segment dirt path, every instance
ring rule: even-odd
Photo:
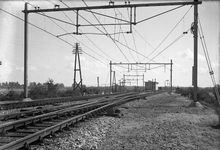
[[[211,126],[217,123],[218,116],[216,115],[214,110],[206,108],[204,109],[194,107],[190,108],[186,107],[192,102],[186,98],[182,97],[178,95],[169,95],[165,93],[158,95],[147,98],[147,100],[141,100],[128,103],[119,108],[124,116],[117,120],[117,124],[114,124],[114,128],[107,134],[105,139],[102,143],[98,148],[102,150],[149,150],[172,150],[174,149],[179,150],[183,150],[187,149],[192,150],[220,150],[220,129],[213,129]]]

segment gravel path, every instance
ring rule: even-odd
[[[93,150],[97,149],[102,150],[187,150],[220,150],[220,129],[213,129],[211,126],[217,123],[218,117],[213,109],[207,108],[186,107],[192,102],[184,97],[175,94],[171,95],[164,93],[160,94],[148,97],[147,100],[140,100],[131,102],[123,105],[118,108],[124,116],[119,118],[109,117],[108,116],[93,118],[84,122],[80,122],[73,128],[68,131],[58,133],[52,138],[45,139],[43,143],[39,146],[32,146],[32,149],[43,150],[74,150],[72,149],[81,150]]]

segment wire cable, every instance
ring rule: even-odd
[[[71,38],[72,37],[76,40],[82,44],[95,53],[101,57],[107,60],[109,59],[105,58],[101,55],[94,51],[83,43],[81,42],[73,36],[71,34]],[[50,18],[49,17],[50,20],[64,31],[67,32],[67,31],[53,20]],[[85,52],[84,50],[83,52]],[[39,13],[38,12],[38,14],[39,14]],[[44,13],[43,12],[43,14],[44,14]],[[56,37],[57,37],[57,36],[56,35]]]
[[[164,12],[158,14],[150,17],[137,22],[135,23],[138,24],[142,22],[146,21],[159,16],[172,11],[182,7],[185,5],[180,5],[182,6],[179,6]]]
[[[213,85],[214,85],[214,88],[216,95],[217,100],[220,106],[220,99],[219,92],[217,88],[217,85],[215,80],[214,73],[212,67],[212,66],[209,55],[205,39],[202,28],[200,18],[199,20],[199,37],[200,35],[201,42],[204,52],[206,59],[207,64],[209,69],[209,71]]]
[[[167,35],[160,43],[147,57],[148,57],[156,51],[163,43],[170,35],[180,23],[183,19],[188,13],[192,7],[193,6],[191,6],[184,15],[177,23],[173,28]],[[142,61],[145,60],[144,58]]]
[[[158,56],[163,52],[166,50],[172,45],[184,36],[186,34],[182,34],[179,36],[165,48],[157,54],[157,55],[150,59],[150,61],[148,63],[154,59]],[[186,31],[188,32],[190,29],[190,28]]]
[[[130,62],[126,56],[120,48],[116,43],[115,41],[111,36],[111,35],[106,36],[109,37],[117,47],[125,58],[126,58],[127,61]],[[101,24],[101,23],[96,16],[92,13],[93,15],[100,24]],[[108,35],[108,33],[104,26],[102,24],[102,27],[105,31],[107,33]],[[89,6],[84,2],[86,1],[82,0],[87,7]],[[89,11],[90,11],[90,10],[89,9]]]
[[[54,34],[39,27],[29,22],[27,23],[34,27],[42,31],[47,33],[52,36],[57,38],[69,45],[73,47],[74,47],[74,45],[66,41],[61,38],[58,37]],[[9,12],[4,10],[5,9],[0,8],[0,10],[1,10],[6,13],[24,22],[25,21],[21,18]],[[99,59],[95,58],[97,57],[92,56],[88,53],[84,51],[84,53],[91,57],[107,66],[110,66]],[[84,46],[86,46],[85,43]]]
[[[102,52],[107,56],[113,60],[118,61],[116,60],[115,59],[111,57],[102,50],[93,42],[91,40],[88,36],[85,35],[88,40],[89,38],[90,42],[91,42]],[[83,15],[78,14],[79,16],[89,23],[91,24],[93,23],[90,23],[87,19],[82,16]],[[62,2],[66,7],[70,8],[68,5],[61,0],[58,1]],[[102,31],[100,29],[95,26],[94,27],[100,31],[101,33]],[[84,33],[80,30],[80,29],[79,28],[80,32]],[[74,12],[76,13],[77,12],[73,11]]]

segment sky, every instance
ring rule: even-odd
[[[71,86],[73,82],[73,75],[75,56],[73,53],[75,42],[79,43],[82,50],[82,54],[80,54],[80,60],[83,83],[88,86],[97,86],[97,77],[99,77],[99,86],[109,85],[110,79],[110,60],[113,63],[170,63],[172,58],[173,65],[172,80],[173,86],[192,86],[193,46],[193,35],[189,30],[188,34],[182,34],[190,28],[193,21],[193,6],[187,5],[156,17],[151,17],[180,6],[141,7],[136,9],[136,22],[149,18],[144,21],[132,26],[132,33],[127,34],[126,32],[130,32],[130,25],[113,25],[97,26],[97,24],[116,24],[124,23],[120,20],[129,20],[130,10],[126,8],[122,8],[105,10],[106,9],[92,10],[102,15],[94,14],[87,11],[79,11],[79,24],[88,26],[80,26],[79,31],[83,35],[65,34],[76,32],[76,27],[71,24],[76,24],[76,13],[72,11],[60,12],[45,12],[44,14],[30,13],[28,15],[29,22],[40,28],[38,28],[28,25],[28,82],[39,82],[43,83],[52,78],[57,83],[64,83],[65,86]],[[24,22],[8,13],[10,13],[24,20],[24,5],[25,1],[11,0],[13,1],[0,1],[0,60],[2,64],[0,67],[0,82],[7,82],[14,81],[23,84],[24,80]],[[220,2],[216,1],[203,1],[199,7],[199,17],[201,24],[209,55],[217,83],[219,84],[219,53],[220,49],[219,45],[220,41],[219,31],[220,23]],[[152,80],[156,80],[159,86],[164,86],[166,80],[170,80],[170,65],[146,65],[139,66],[135,65],[131,66],[125,65],[111,65],[114,72],[117,84],[125,75],[129,85],[143,85],[143,76],[145,81]],[[35,9],[36,6],[45,9],[54,8],[55,3],[61,8],[72,7],[109,5],[109,0],[93,0],[75,1],[63,0],[64,4],[58,0],[45,0],[37,1],[29,0],[28,10]],[[199,36],[198,41],[198,87],[213,87],[202,46]],[[153,3],[150,1],[137,1],[131,0],[130,4],[145,3]],[[114,5],[126,4],[124,0],[116,0]],[[118,20],[106,17],[106,15],[122,19]],[[65,22],[48,18],[47,15],[56,18]],[[77,72],[77,81],[79,81],[79,72]],[[107,32],[111,36],[106,36]],[[169,2],[164,0],[160,2]]]

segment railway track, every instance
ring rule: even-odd
[[[44,107],[33,107],[25,109],[21,109],[20,111],[12,113],[0,115],[0,121],[7,121],[11,119],[17,120],[18,119],[25,118],[29,116],[35,116],[41,114],[43,114],[51,112],[58,110],[65,109],[69,107],[71,107],[81,105],[88,103],[89,102],[79,102],[81,103],[76,103],[65,105],[56,106]],[[123,96],[128,96],[133,93],[125,93],[127,94],[122,94],[114,95],[110,97],[106,98],[106,96],[99,101],[105,102],[106,100],[109,101],[114,98],[119,98]],[[97,102],[97,100],[93,100],[92,102]]]
[[[132,93],[132,94],[109,98],[107,99],[90,102],[75,106],[71,106],[67,108],[60,109],[47,113],[18,120],[10,121],[4,123],[0,125],[0,150],[15,150],[21,148],[28,148],[31,143],[35,141],[40,140],[49,135],[53,135],[56,131],[63,130],[63,129],[73,125],[81,120],[92,117],[100,113],[102,113],[122,104],[130,101],[148,96],[150,94],[136,94]]]
[[[31,101],[27,101],[23,102],[22,101],[18,102],[9,102],[0,104],[0,110],[15,109],[29,107],[41,106],[48,105],[54,105],[58,103],[62,103],[75,101],[79,101],[92,99],[96,98],[109,97],[116,95],[119,95],[117,94],[108,94],[104,95],[99,95],[85,96],[69,97],[52,98],[46,99],[39,99]]]

